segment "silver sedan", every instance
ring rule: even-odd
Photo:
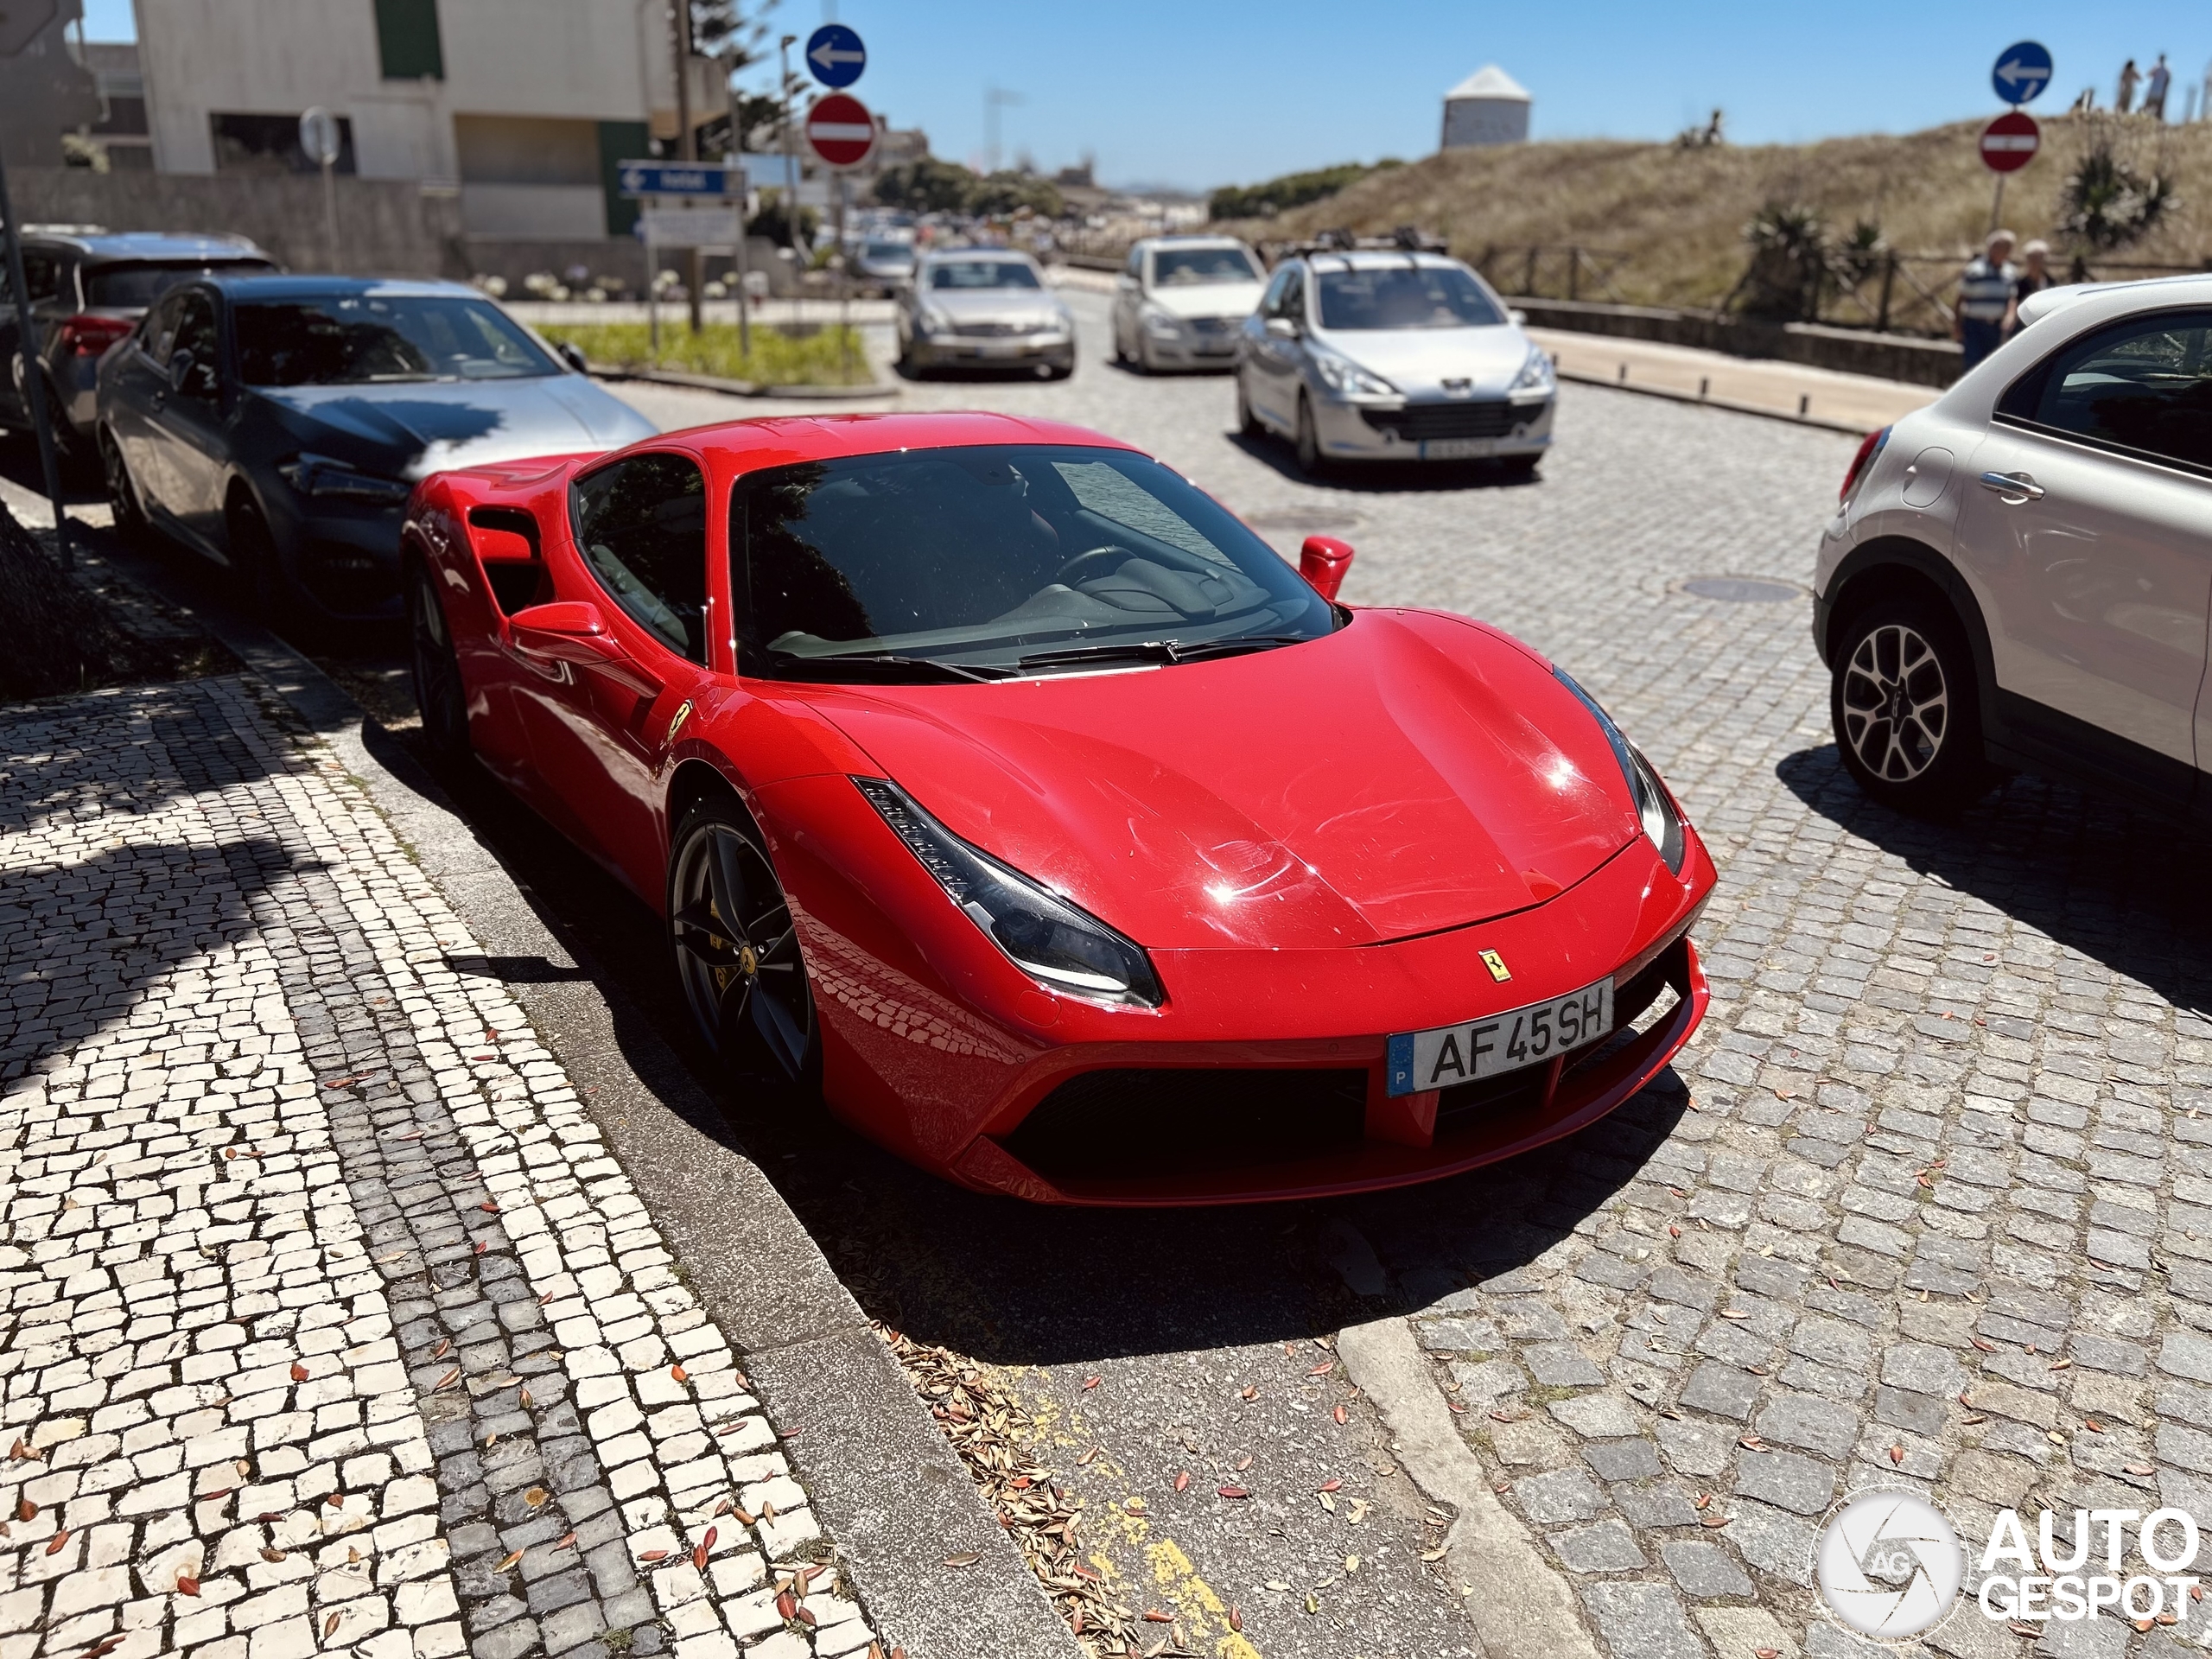
[[[1236,371],[1239,422],[1247,435],[1276,432],[1293,440],[1300,469],[1316,474],[1339,461],[1499,460],[1515,472],[1531,474],[1550,445],[1556,387],[1550,359],[1522,333],[1519,320],[1469,268],[1442,255],[1378,251],[1330,251],[1293,256],[1277,267],[1255,315],[1242,326]]]
[[[899,296],[895,319],[902,366],[910,374],[945,367],[1025,369],[1050,378],[1065,378],[1073,372],[1076,352],[1072,315],[1046,283],[1040,266],[1027,253],[1001,249],[965,248],[925,255]]]

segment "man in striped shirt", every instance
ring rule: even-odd
[[[2001,343],[2003,326],[2019,272],[2009,261],[2017,241],[2012,231],[1999,229],[1988,235],[1985,254],[1967,264],[1961,276],[1954,311],[1954,335],[1962,346],[1962,372],[1971,371]]]

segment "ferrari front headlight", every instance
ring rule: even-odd
[[[885,779],[855,776],[854,784],[957,906],[1014,964],[1050,990],[1096,1000],[1158,1007],[1165,995],[1143,948],[1031,879],[956,836],[896,785]]]
[[[1683,821],[1670,794],[1647,759],[1627,739],[1601,705],[1568,674],[1555,666],[1554,675],[1592,714],[1611,749],[1637,809],[1641,828],[1672,872],[1680,875],[1686,852]]]

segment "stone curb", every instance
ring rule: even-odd
[[[291,646],[257,625],[185,597],[156,560],[119,547],[107,552],[118,569],[192,613],[332,747],[488,954],[543,958],[556,973],[507,987],[543,1033],[666,1237],[677,1250],[702,1305],[740,1348],[753,1385],[792,1446],[798,1471],[886,1645],[904,1645],[912,1659],[943,1659],[988,1650],[997,1659],[1067,1659],[1082,1652],[958,1459],[799,1220],[753,1162],[702,1129],[720,1111],[615,987],[607,987],[569,948],[412,757],[363,740],[372,721],[346,692]],[[947,1556],[980,1555],[966,1568],[947,1567]]]

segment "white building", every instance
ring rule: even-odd
[[[1445,95],[1440,148],[1482,147],[1523,143],[1528,139],[1532,99],[1529,92],[1495,64],[1485,66]]]
[[[412,180],[460,194],[463,227],[470,240],[574,244],[627,235],[636,213],[614,181],[617,163],[648,154],[648,137],[677,136],[674,49],[665,0],[137,0],[135,6],[154,168],[173,175],[307,171],[296,139],[296,118],[311,105],[332,111],[342,132],[339,171],[368,179]],[[694,58],[689,93],[695,125],[728,115],[726,78],[718,61]]]

